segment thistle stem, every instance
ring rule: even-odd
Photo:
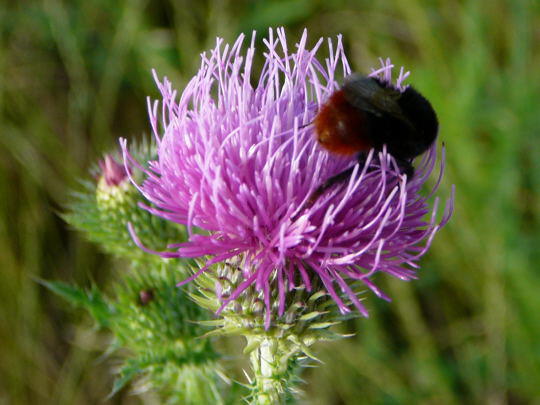
[[[253,350],[250,355],[251,365],[254,373],[253,394],[252,405],[266,405],[285,404],[285,400],[287,392],[291,383],[290,378],[292,375],[288,369],[288,361],[286,353],[281,353],[280,346],[277,339],[270,337],[264,337],[257,349]]]

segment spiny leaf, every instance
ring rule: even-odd
[[[122,389],[137,375],[143,372],[143,369],[137,366],[133,365],[129,365],[124,367],[123,367],[120,373],[120,377],[115,380],[111,393],[108,395],[107,399],[111,398]]]
[[[40,279],[39,278],[38,282],[50,290],[68,301],[74,305],[83,306],[87,303],[87,299],[86,294],[83,289],[60,281],[48,281]]]
[[[113,308],[107,303],[98,289],[94,287],[91,290],[87,291],[79,287],[58,281],[54,281],[38,280],[38,282],[53,292],[65,299],[73,305],[77,307],[81,307],[87,310],[98,325],[100,327],[107,327],[113,314]]]

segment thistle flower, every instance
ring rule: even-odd
[[[214,264],[241,258],[241,281],[232,293],[222,297],[221,310],[250,287],[255,287],[263,299],[268,328],[273,307],[280,317],[287,308],[286,292],[303,285],[309,292],[315,281],[324,287],[342,313],[350,312],[349,301],[365,317],[367,312],[351,285],[359,280],[380,298],[389,299],[371,280],[376,273],[383,272],[403,280],[415,279],[418,260],[427,252],[435,234],[450,218],[453,203],[450,199],[440,222],[436,221],[438,198],[430,209],[428,201],[442,178],[443,164],[435,187],[427,197],[420,195],[420,190],[435,167],[436,147],[432,147],[417,166],[416,175],[409,180],[401,174],[392,156],[383,151],[376,156],[371,152],[364,167],[356,159],[335,156],[320,148],[315,140],[311,123],[318,109],[338,87],[337,80],[352,73],[339,35],[335,44],[329,39],[327,43],[329,56],[322,64],[315,56],[325,41],[321,38],[312,48],[308,48],[306,31],[291,53],[283,28],[265,38],[264,65],[259,76],[254,76],[252,69],[255,54],[254,35],[247,50],[243,51],[243,34],[231,47],[218,38],[216,48],[202,56],[201,68],[179,97],[168,80],[156,81],[162,96],[160,114],[158,101],[149,104],[150,118],[158,149],[158,160],[149,162],[145,180],[138,188],[151,204],[143,207],[153,214],[186,226],[189,231],[189,241],[168,246],[170,251],[157,253],[164,257],[209,257],[204,266],[187,281],[194,279]],[[349,180],[330,189],[313,204],[305,204],[311,194],[329,178],[352,166],[354,170]],[[391,84],[393,65],[387,59],[373,74]],[[126,141],[122,140],[125,162],[138,164],[128,153]],[[401,71],[395,87],[403,91],[406,74]],[[147,250],[132,233],[137,244]]]

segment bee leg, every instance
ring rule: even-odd
[[[333,176],[328,179],[312,193],[303,208],[308,208],[312,206],[322,194],[323,194],[330,188],[335,185],[343,182],[349,179],[355,167],[353,166]],[[367,156],[366,152],[362,152],[358,154],[358,159],[360,170],[363,170],[366,162]]]
[[[302,208],[298,213],[293,219],[294,221],[298,214],[304,210],[313,206],[320,196],[333,186],[343,182],[350,178],[355,166],[353,166],[329,178],[312,193]],[[360,170],[363,170],[367,157],[367,153],[361,152],[358,156],[358,161],[361,168]]]
[[[298,129],[303,129],[313,124],[314,121],[312,121],[308,123],[300,126],[299,125]]]
[[[341,183],[347,180],[351,175],[355,166],[349,168],[328,179],[321,185],[311,194],[304,207],[305,208],[310,208],[318,199],[318,198],[334,185]]]
[[[414,168],[412,164],[411,160],[398,158],[395,158],[395,160],[401,173],[406,175],[407,176],[407,180],[411,180],[414,175]]]
[[[363,170],[366,163],[367,158],[368,154],[364,152],[360,152],[357,157],[358,162],[360,167],[360,171],[362,171]],[[368,166],[368,170],[369,172],[369,168]]]

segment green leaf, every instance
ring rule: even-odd
[[[75,286],[59,281],[49,281],[38,279],[37,281],[51,291],[63,298],[76,307],[81,307],[87,310],[100,328],[108,326],[110,319],[113,314],[113,308],[107,304],[100,291],[94,287],[91,290],[87,291],[79,287]]]
[[[58,281],[48,281],[39,279],[38,282],[50,290],[68,301],[72,304],[78,306],[86,306],[88,301],[84,290],[78,287],[70,285],[66,283]]]
[[[107,399],[110,399],[122,389],[137,375],[143,372],[143,370],[137,366],[127,366],[123,367],[120,373],[120,377],[115,380],[111,393],[108,395]]]

